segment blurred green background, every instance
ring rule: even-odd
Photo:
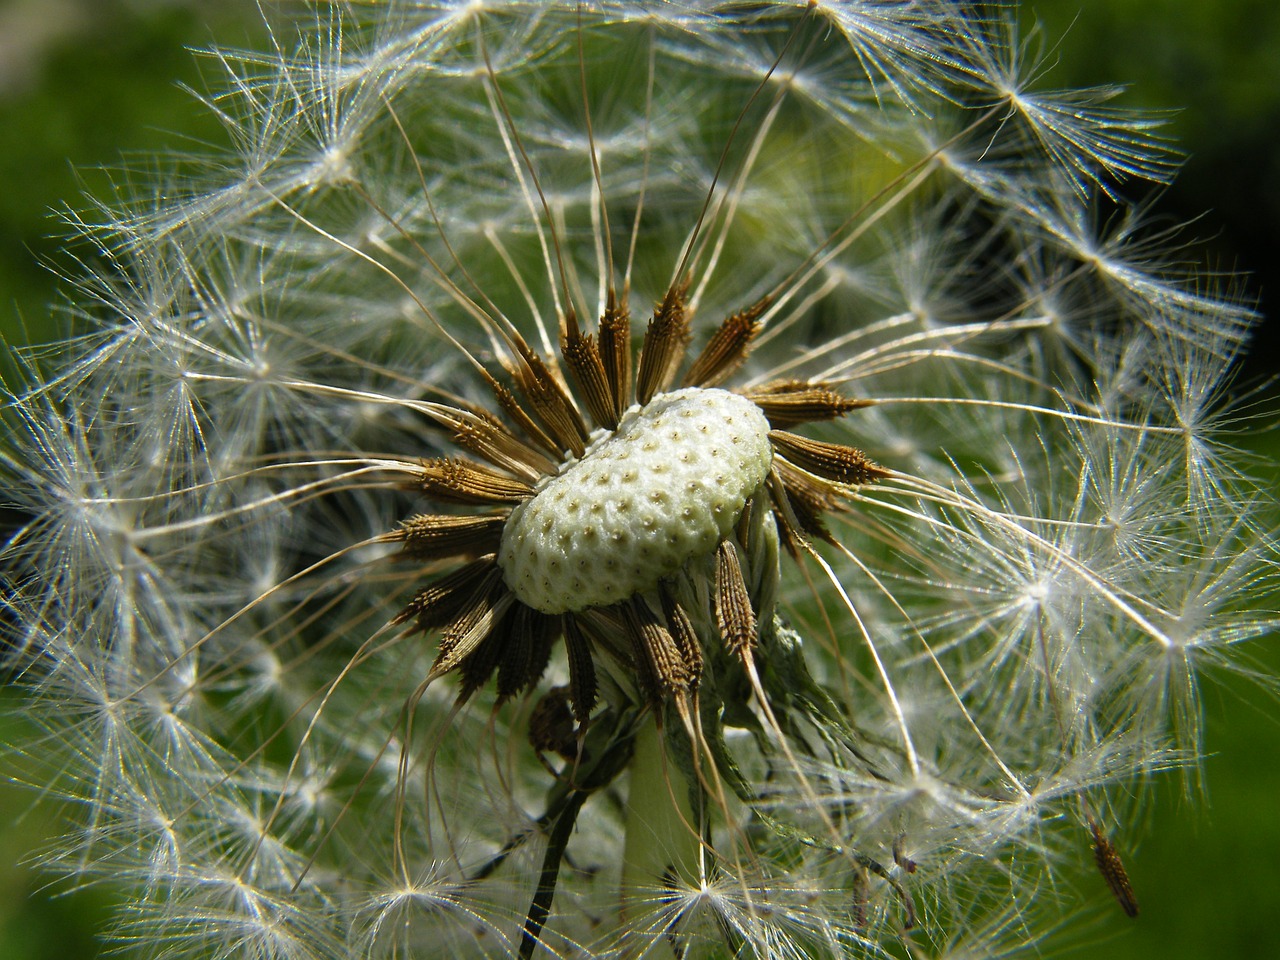
[[[0,333],[10,343],[47,340],[58,332],[48,305],[56,300],[56,282],[41,263],[58,255],[57,225],[49,211],[103,180],[97,169],[118,164],[124,150],[141,156],[218,136],[218,127],[179,85],[203,87],[197,64],[184,47],[255,42],[261,30],[252,0],[0,0]],[[1205,241],[1213,265],[1250,275],[1244,286],[1267,314],[1275,315],[1280,224],[1280,6],[1272,0],[1043,0],[1022,9],[1024,28],[1040,20],[1055,64],[1045,85],[1074,86],[1116,81],[1132,85],[1126,104],[1182,110],[1171,116],[1169,131],[1190,154],[1183,175],[1161,199],[1157,209],[1176,222],[1198,218],[1186,235]],[[1277,703],[1244,680],[1205,685],[1206,741],[1205,794],[1188,803],[1173,779],[1161,784],[1143,842],[1118,836],[1144,912],[1131,922],[1108,899],[1082,837],[1076,883],[1102,905],[1100,920],[1066,921],[1070,955],[1136,960],[1280,957],[1280,926],[1272,919],[1280,904],[1280,731]],[[96,935],[110,924],[110,893],[53,889],[26,861],[57,828],[57,812],[35,805],[32,791],[7,784],[0,769],[0,960],[79,960],[110,949]],[[1261,327],[1244,380],[1256,384],[1277,372],[1280,337],[1274,320]],[[0,690],[0,741],[22,739],[24,723]],[[1273,431],[1252,443],[1273,464],[1280,461],[1280,446]],[[1280,674],[1280,654],[1272,643],[1254,651],[1272,675]]]

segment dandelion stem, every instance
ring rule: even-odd
[[[647,900],[652,900],[654,891],[668,889],[675,878],[689,879],[696,876],[700,845],[690,800],[689,785],[682,773],[668,760],[659,723],[645,723],[636,736],[634,756],[630,768],[630,785],[626,808],[625,844],[622,883],[622,908],[624,921],[629,907],[639,907]],[[668,945],[655,943],[644,955],[653,958],[675,956]]]
[[[531,958],[538,943],[541,932],[550,912],[564,854],[579,812],[590,792],[585,790],[574,790],[554,822],[543,861],[536,892],[527,914],[523,931],[519,956],[523,960]]]

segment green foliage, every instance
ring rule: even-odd
[[[1026,15],[1040,18],[1050,44],[1060,38],[1058,62],[1051,76],[1056,85],[1068,86],[1119,83],[1127,85],[1124,101],[1149,108],[1170,110],[1168,132],[1187,154],[1187,164],[1159,207],[1177,222],[1197,220],[1187,236],[1206,241],[1220,268],[1245,273],[1267,319],[1259,329],[1246,369],[1256,376],[1274,375],[1280,350],[1277,291],[1280,275],[1273,252],[1280,242],[1280,7],[1267,0],[1037,0]]]
[[[0,192],[0,335],[15,342],[48,340],[57,330],[47,305],[55,298],[56,280],[48,266],[66,262],[56,210],[79,206],[82,191],[104,182],[98,169],[116,166],[123,151],[157,153],[181,149],[185,143],[218,136],[218,127],[206,111],[196,109],[184,85],[200,88],[199,73],[188,48],[207,45],[216,32],[225,40],[235,38],[237,19],[247,31],[250,5],[239,0],[221,4],[129,4],[116,0],[86,3],[69,31],[28,56],[30,69],[0,88],[0,181],[9,186]]]

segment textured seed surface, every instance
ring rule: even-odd
[[[655,585],[694,556],[710,553],[737,522],[748,499],[767,477],[772,459],[768,421],[751,401],[723,390],[691,388],[655,396],[647,405],[627,411],[615,432],[595,442],[583,458],[567,466],[532,498],[516,507],[504,529],[498,561],[509,589],[522,603],[546,613],[561,613],[614,603]]]

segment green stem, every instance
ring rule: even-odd
[[[556,818],[550,834],[537,889],[526,918],[519,955],[520,960],[530,960],[538,944],[542,929],[550,913],[563,857],[579,812],[589,793],[585,791],[574,791],[569,797],[567,803]]]
[[[637,733],[630,771],[630,783],[626,809],[626,831],[622,880],[622,908],[624,920],[629,912],[642,912],[646,903],[653,904],[673,882],[686,883],[698,875],[699,843],[697,834],[698,824],[692,809],[688,782],[671,758],[665,754],[661,734],[656,723],[650,721]],[[671,943],[662,943],[645,952],[646,958],[675,958]]]

